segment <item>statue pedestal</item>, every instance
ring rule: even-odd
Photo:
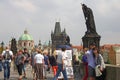
[[[94,33],[85,33],[85,34],[82,38],[83,44],[83,48],[89,48],[89,47],[91,43],[95,43],[98,48],[99,48],[100,44],[100,40],[101,36],[96,33],[92,34]]]

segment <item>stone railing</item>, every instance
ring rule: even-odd
[[[107,64],[106,65],[106,80],[120,80],[120,66],[113,65]],[[73,67],[74,71],[74,76],[75,80],[82,80],[82,79],[84,75],[84,66],[81,62],[80,65],[77,65]]]
[[[106,68],[106,80],[120,80],[120,66],[112,65],[108,65],[107,63]]]

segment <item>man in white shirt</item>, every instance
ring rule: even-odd
[[[4,80],[8,80],[10,76],[10,64],[13,57],[13,53],[9,48],[9,46],[6,46],[6,50],[2,52],[2,57],[4,61],[3,67],[4,69]]]

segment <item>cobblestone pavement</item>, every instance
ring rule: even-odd
[[[12,65],[11,70],[10,80],[18,80],[19,75],[18,74],[17,70],[14,70],[13,67]],[[30,65],[28,65],[26,69],[27,73],[27,79],[22,79],[25,80],[33,80],[32,71],[32,69]],[[51,71],[47,73],[47,79],[45,80],[52,80],[53,76],[53,75],[52,71]],[[4,80],[3,72],[4,71],[0,72],[0,80]]]
[[[14,70],[13,65],[11,67],[11,71],[10,80],[18,80],[19,75],[18,74],[17,70]],[[32,69],[32,68],[29,64],[26,69],[27,73],[27,79],[22,79],[25,80],[33,80]],[[76,68],[77,69],[77,73],[76,71],[74,78],[75,77],[74,79],[68,79],[71,80],[82,80],[81,77],[82,76],[79,71],[80,71],[80,70]],[[50,72],[48,72],[46,76],[48,78],[45,80],[52,80],[53,78],[53,73],[51,69]],[[0,80],[4,80],[3,72],[4,71],[0,72]],[[82,72],[83,72],[83,71],[82,70]]]

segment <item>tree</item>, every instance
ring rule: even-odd
[[[1,42],[0,53],[2,53],[4,49],[4,42],[3,41]]]
[[[11,43],[11,51],[12,49],[14,56],[17,52],[17,43],[15,38],[12,38]]]

